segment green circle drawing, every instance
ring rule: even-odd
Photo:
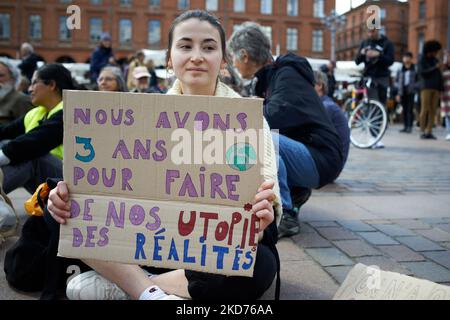
[[[255,149],[250,144],[246,143],[236,143],[227,150],[226,155],[226,163],[232,168],[239,171],[246,171],[250,169],[256,162],[256,158],[257,160]]]

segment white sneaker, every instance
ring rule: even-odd
[[[446,135],[445,140],[450,140],[450,133]]]
[[[385,148],[385,146],[383,142],[380,141],[378,142],[370,148],[374,149],[378,149]]]
[[[130,298],[122,289],[112,282],[106,279],[94,271],[89,271],[80,274],[72,279],[70,281],[67,285],[66,292],[67,298],[70,300],[129,300]]]

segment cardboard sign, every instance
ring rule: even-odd
[[[94,259],[177,269],[181,268],[230,275],[252,276],[256,256],[259,221],[251,212],[251,203],[263,179],[261,173],[264,154],[262,100],[258,99],[211,97],[81,91],[64,91],[64,180],[68,183],[71,200],[71,219],[60,229],[59,254],[66,257]]]
[[[335,300],[450,300],[450,287],[434,283],[430,281],[416,278],[393,272],[382,271],[375,266],[369,266],[359,263],[353,268],[352,268],[333,298]]]

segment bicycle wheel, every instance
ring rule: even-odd
[[[359,148],[369,148],[376,144],[383,136],[386,130],[388,118],[384,107],[380,102],[373,100],[369,100],[368,103],[362,102],[354,109],[350,116],[348,124],[351,132],[350,138],[353,145]]]

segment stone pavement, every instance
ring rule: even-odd
[[[281,262],[281,299],[331,299],[353,265],[359,262],[377,266],[382,270],[398,272],[450,286],[450,141],[444,141],[444,129],[436,128],[437,141],[420,140],[417,129],[410,135],[398,133],[400,126],[390,126],[383,141],[387,148],[375,150],[362,150],[352,147],[346,167],[335,183],[314,191],[310,199],[301,209],[300,217],[301,231],[299,235],[279,241],[278,246]],[[6,249],[14,243],[14,237],[0,247],[0,299],[35,299],[39,295],[19,293],[9,288],[4,278],[3,261]],[[17,190],[10,195],[23,218],[23,202],[28,196],[24,190]],[[263,299],[274,299],[274,285],[263,295]]]

